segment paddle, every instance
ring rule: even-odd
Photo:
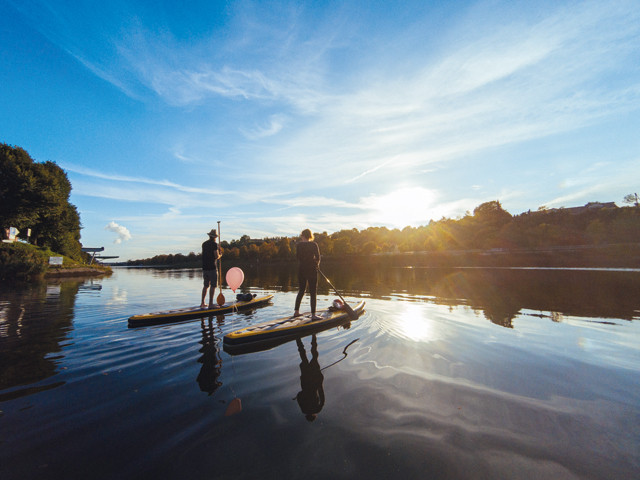
[[[359,318],[358,314],[347,304],[347,303],[331,282],[322,271],[318,269],[318,271],[324,278],[327,282],[333,289],[338,296],[339,296],[343,303],[345,309],[349,315],[350,318],[354,320]]]
[[[217,302],[219,306],[220,306],[224,305],[225,301],[225,297],[222,293],[221,270],[221,261],[222,260],[218,259],[218,285],[220,289],[220,293],[217,297]],[[220,221],[217,221],[218,225],[218,248],[221,249],[220,226]]]

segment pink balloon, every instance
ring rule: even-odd
[[[226,276],[226,281],[228,285],[233,291],[235,293],[236,289],[241,285],[244,279],[244,273],[239,267],[233,267],[227,271]]]

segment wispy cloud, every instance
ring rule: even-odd
[[[235,192],[224,190],[199,188],[182,185],[166,180],[156,180],[144,177],[134,177],[100,172],[86,167],[65,164],[61,166],[65,170],[84,176],[102,180],[107,180],[120,183],[136,183],[145,185],[149,185],[165,187],[182,192],[193,194],[216,195],[229,195]]]
[[[119,2],[75,8],[61,3],[10,0],[48,39],[98,77],[132,99],[122,113],[135,103],[140,134],[154,132],[136,152],[147,167],[129,175],[114,172],[135,172],[134,167],[112,164],[106,173],[98,160],[63,165],[71,173],[74,196],[109,199],[107,210],[123,201],[155,205],[144,215],[109,216],[100,220],[99,231],[109,218],[131,218],[138,238],[161,242],[155,231],[170,225],[197,237],[219,214],[234,232],[256,235],[291,234],[307,225],[316,230],[425,221],[443,216],[456,216],[495,196],[558,205],[617,188],[614,183],[599,179],[604,176],[628,183],[639,173],[631,162],[624,175],[613,172],[619,165],[588,171],[607,154],[578,158],[584,147],[577,142],[547,154],[546,144],[639,110],[640,88],[636,67],[639,52],[640,14],[636,1],[545,2],[544,7],[526,2],[477,2],[449,8],[456,12],[435,25],[426,2],[407,2],[404,13],[372,13],[377,7],[348,2],[330,9],[304,3],[231,2],[218,23],[182,36],[169,19],[150,15],[141,2]],[[410,209],[411,198],[420,206]],[[564,169],[557,164],[563,155]]]
[[[277,205],[282,205],[289,208],[298,207],[313,207],[322,206],[323,208],[328,207],[353,208],[358,208],[359,205],[347,202],[342,200],[316,196],[290,197],[289,198],[281,196],[275,196],[271,198],[263,200],[264,203],[276,204]]]
[[[250,140],[255,140],[272,136],[281,131],[286,120],[285,116],[281,114],[270,115],[266,125],[256,127],[250,130],[249,129],[241,128],[242,133]]]

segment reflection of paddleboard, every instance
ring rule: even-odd
[[[138,315],[131,316],[128,321],[130,327],[160,324],[192,318],[208,316],[229,313],[261,306],[269,302],[273,298],[273,294],[261,297],[255,297],[248,301],[227,302],[221,306],[216,306],[213,308],[200,308],[199,306]]]
[[[349,320],[349,314],[344,310],[337,310],[332,308],[317,312],[316,315],[322,318],[318,320],[311,320],[311,313],[306,313],[298,317],[286,317],[250,326],[231,332],[224,336],[224,351],[231,354],[248,353],[267,349],[306,335],[327,329]],[[359,317],[364,311],[365,301],[361,301],[353,310]]]

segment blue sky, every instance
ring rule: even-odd
[[[26,149],[36,161],[54,161],[66,171],[73,187],[71,201],[80,211],[84,246],[105,246],[105,253],[125,259],[147,258],[158,254],[199,252],[205,233],[221,221],[223,239],[293,235],[308,227],[317,232],[374,226],[399,227],[425,225],[432,219],[460,217],[483,202],[498,199],[512,215],[536,208],[584,205],[588,201],[614,201],[621,206],[624,195],[640,190],[640,9],[637,1],[451,1],[351,1],[277,2],[0,0],[0,141]]]

